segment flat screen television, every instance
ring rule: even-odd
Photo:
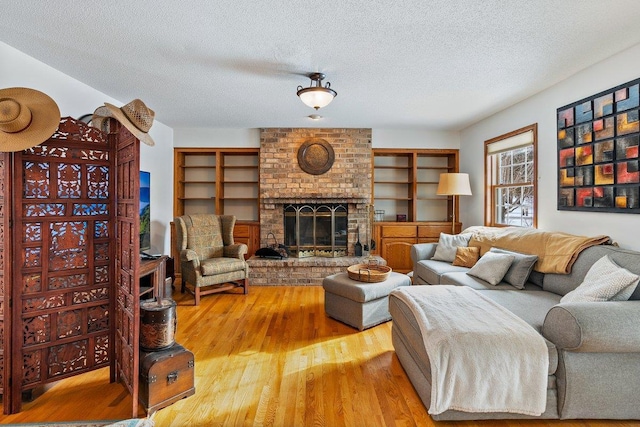
[[[139,209],[140,225],[140,251],[143,252],[151,249],[151,245],[150,241],[151,237],[150,230],[150,172],[140,171],[140,205]]]

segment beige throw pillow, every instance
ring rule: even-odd
[[[583,281],[577,288],[563,296],[560,302],[591,302],[615,300],[617,301],[628,300],[638,284],[640,277],[621,267],[611,260],[609,256],[604,256],[591,266]]]
[[[472,268],[475,265],[479,258],[479,248],[475,247],[458,247],[456,250],[456,256],[453,262],[453,266],[459,266]]]

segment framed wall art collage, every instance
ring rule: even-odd
[[[557,109],[558,183],[558,210],[631,213],[640,213],[640,182],[639,155],[640,123],[639,118],[640,96],[640,78]]]

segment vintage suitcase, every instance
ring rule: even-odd
[[[162,350],[149,352],[140,351],[140,368],[139,399],[148,415],[185,397],[195,394],[194,381],[194,354],[179,344],[175,344],[170,347]]]

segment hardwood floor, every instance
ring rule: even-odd
[[[529,421],[435,422],[431,420],[394,354],[390,338],[391,322],[361,332],[324,316],[323,288],[315,286],[294,287],[251,287],[248,295],[220,294],[203,297],[199,307],[193,306],[193,297],[176,292],[178,328],[176,341],[195,353],[195,380],[196,394],[159,411],[153,417],[158,427],[201,426],[442,426],[452,427],[491,426],[564,426],[568,427],[639,426],[640,422],[616,421]],[[24,402],[22,413],[0,417],[0,423],[112,419],[129,418],[130,398],[122,385],[108,383],[108,368],[51,384],[38,392],[33,402]]]

